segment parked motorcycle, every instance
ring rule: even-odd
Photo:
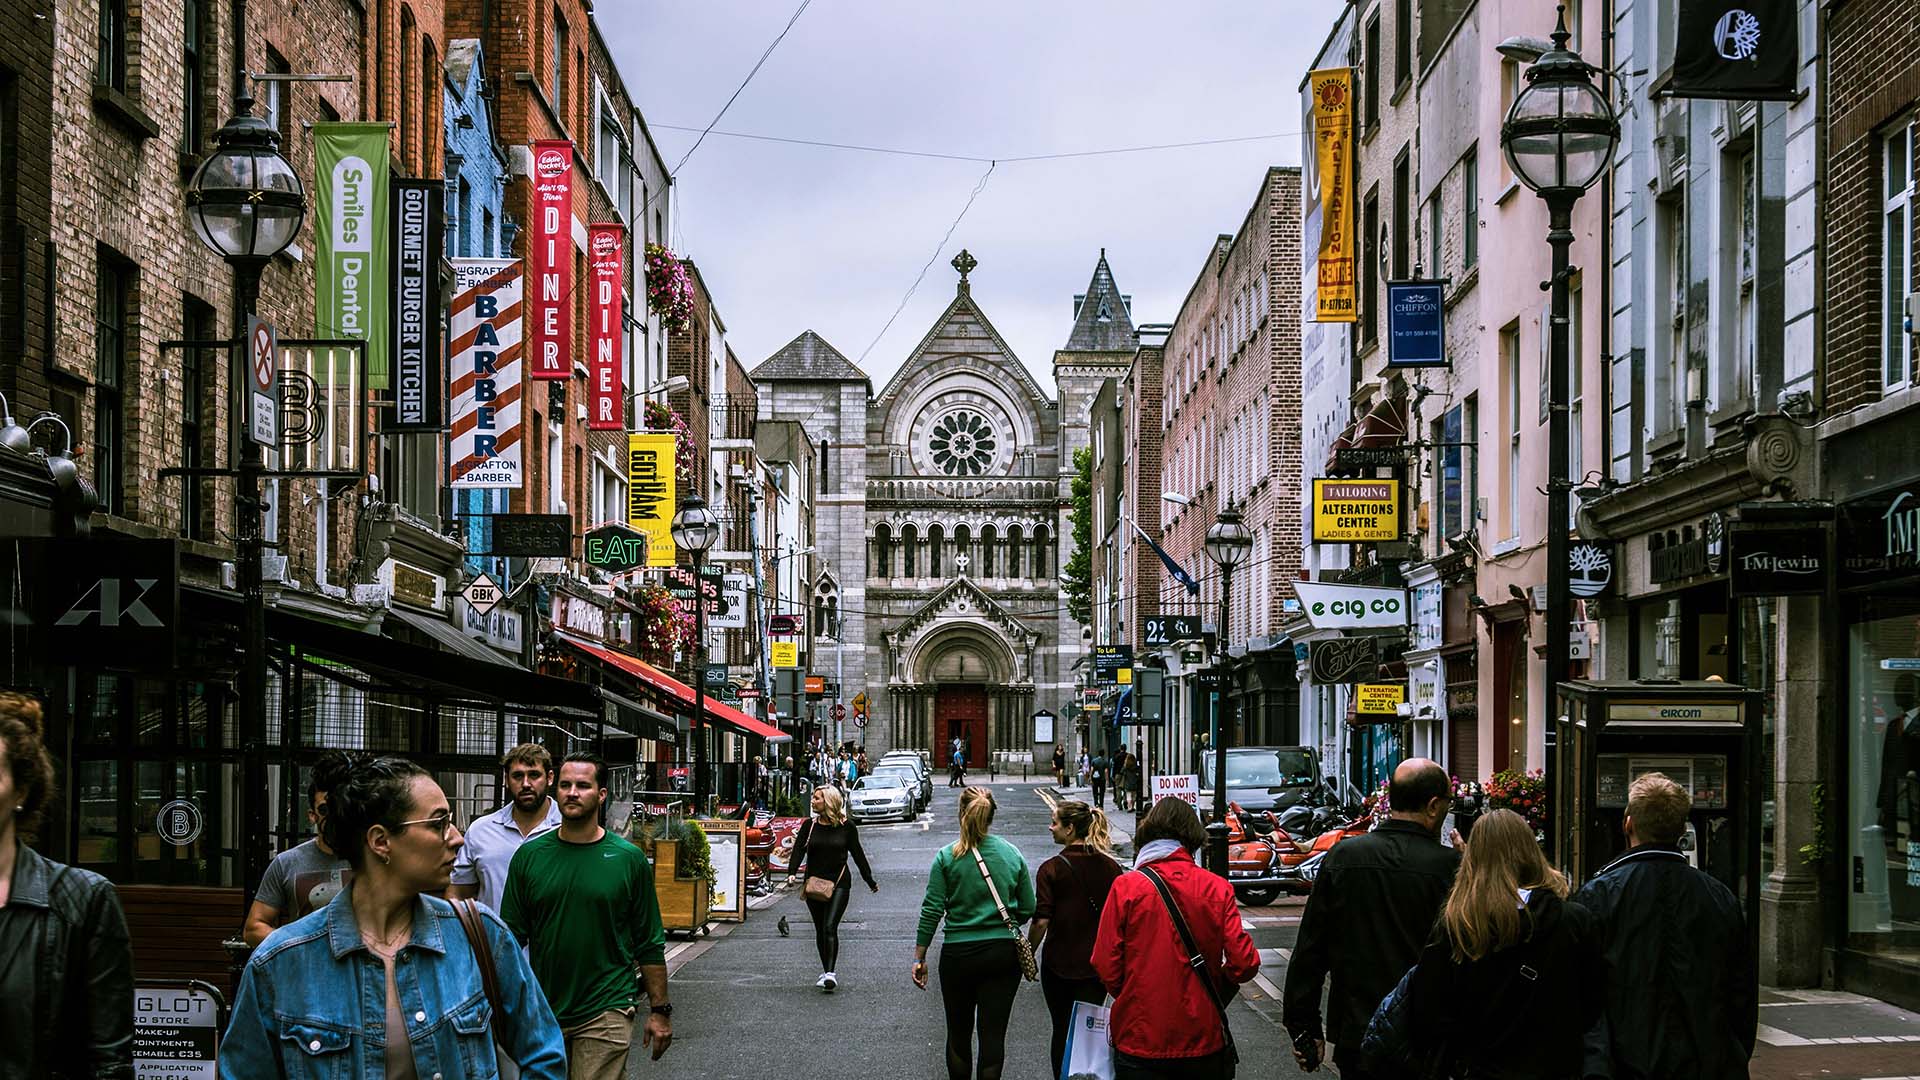
[[[1309,891],[1327,852],[1344,839],[1369,831],[1373,823],[1362,807],[1334,799],[1331,787],[1325,786],[1314,801],[1292,806],[1277,816],[1270,811],[1249,813],[1236,803],[1229,805],[1228,877],[1241,903],[1258,907],[1272,902],[1282,890],[1298,895]]]

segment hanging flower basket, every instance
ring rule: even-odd
[[[645,429],[651,432],[672,432],[676,437],[676,478],[680,484],[691,484],[693,477],[694,449],[691,431],[685,419],[677,411],[662,403],[649,399],[645,404],[644,413]]]
[[[1521,815],[1538,835],[1543,835],[1548,821],[1547,790],[1543,770],[1522,771],[1516,770],[1503,770],[1482,784],[1485,810],[1507,809]]]
[[[637,625],[638,642],[643,659],[659,667],[672,667],[676,653],[690,648],[694,637],[694,626],[691,610],[680,601],[674,599],[663,586],[644,586],[635,593],[633,601],[639,610]]]
[[[693,287],[689,273],[676,255],[659,244],[649,243],[645,249],[645,286],[649,310],[660,317],[667,330],[672,333],[685,333],[691,326],[693,314]]]

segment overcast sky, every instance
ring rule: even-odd
[[[1051,389],[1051,360],[1071,329],[1072,296],[1085,289],[1102,246],[1138,322],[1171,322],[1214,237],[1239,227],[1268,165],[1300,163],[1298,84],[1343,5],[1336,0],[969,0],[815,0],[676,178],[676,249],[700,265],[739,359],[751,369],[800,332],[811,327],[865,369],[880,390],[953,296],[956,274],[947,262],[964,246],[978,259],[972,294],[1021,359]],[[799,0],[601,1],[597,14],[615,57],[672,169],[789,19]],[[896,156],[731,138],[724,131],[994,158],[1281,134],[1263,141],[1062,160],[1000,163],[891,329],[874,341],[988,167],[986,163]]]

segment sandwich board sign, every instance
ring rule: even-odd
[[[1199,777],[1195,774],[1185,774],[1175,775],[1157,774],[1152,777],[1151,797],[1154,804],[1165,798],[1180,798],[1198,809],[1200,793]]]

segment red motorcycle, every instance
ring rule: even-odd
[[[1251,814],[1236,803],[1230,804],[1228,816],[1228,877],[1241,903],[1257,907],[1271,903],[1283,890],[1296,895],[1308,893],[1327,852],[1340,841],[1369,831],[1373,823],[1368,813],[1351,814],[1336,806],[1294,807],[1286,813],[1290,830],[1271,811]]]

